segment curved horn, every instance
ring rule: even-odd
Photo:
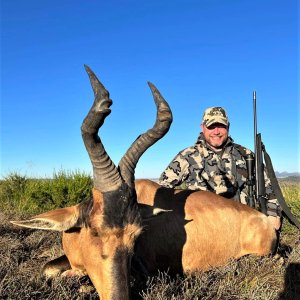
[[[129,186],[133,187],[134,183],[134,171],[137,163],[142,154],[151,146],[165,135],[168,131],[172,122],[172,113],[170,108],[168,104],[164,99],[156,87],[152,83],[148,82],[148,84],[152,92],[153,96],[157,109],[157,114],[156,121],[153,128],[149,129],[146,133],[141,134],[133,143],[122,158],[119,163],[119,167],[121,175],[124,180]]]
[[[109,97],[109,93],[98,79],[91,69],[85,65],[85,68],[88,74],[94,92],[95,98],[94,102],[89,112],[83,122],[81,128],[82,137],[93,167],[94,185],[95,188],[102,192],[110,191],[114,190],[120,186],[122,182],[121,177],[116,167],[106,152],[98,135],[98,130],[103,124],[105,119],[111,112],[110,108],[112,101]]]

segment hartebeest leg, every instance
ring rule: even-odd
[[[42,270],[43,275],[44,275],[49,278],[58,276],[60,275],[67,270],[71,269],[71,266],[67,257],[65,256],[67,255],[63,255],[59,257],[53,260],[52,260],[45,264]]]

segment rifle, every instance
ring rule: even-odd
[[[253,91],[253,100],[254,122],[254,141],[255,149],[254,153],[255,157],[255,169],[254,173],[255,181],[255,199],[258,204],[260,208],[261,212],[267,215],[267,207],[265,186],[264,171],[264,161],[266,167],[267,173],[270,179],[273,191],[275,195],[282,210],[283,214],[288,220],[291,223],[300,229],[300,224],[295,215],[293,215],[284,198],[277,180],[273,167],[271,159],[265,148],[264,144],[262,143],[261,134],[257,132],[256,100],[256,91]],[[251,176],[248,176],[249,196],[249,200],[251,200],[251,189],[253,197],[253,187],[254,183]],[[248,162],[247,161],[248,173],[251,172],[249,169]],[[252,183],[252,189],[250,186]]]
[[[265,185],[264,174],[264,169],[262,153],[263,145],[261,139],[261,134],[257,132],[257,124],[256,101],[256,91],[254,91],[253,94],[253,100],[254,122],[254,145],[255,149],[254,153],[255,157],[255,196],[260,208],[261,212],[267,215],[267,207],[265,195],[266,195]]]

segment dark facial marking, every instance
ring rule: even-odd
[[[84,201],[79,204],[79,216],[78,221],[77,223],[79,227],[84,226],[84,227],[88,227],[89,225],[89,219],[90,213],[92,209],[93,205],[93,202],[91,198],[90,200],[88,200]]]
[[[117,190],[109,192],[103,193],[104,201],[104,219],[105,225],[112,228],[115,227],[124,228],[127,224],[131,224],[135,223],[137,224],[141,224],[141,217],[138,208],[137,204],[136,193],[134,189],[130,188],[127,184],[123,183],[121,187]]]
[[[127,299],[126,291],[130,292],[130,280],[131,258],[131,254],[129,253],[127,248],[122,247],[118,249],[117,250],[113,259],[113,279],[112,279],[114,282],[113,286],[114,286],[112,298],[115,299]]]

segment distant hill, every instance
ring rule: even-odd
[[[299,177],[300,179],[300,172],[279,172],[275,171],[275,174],[277,178],[295,177]]]
[[[299,184],[299,188],[300,186],[300,176],[290,176],[286,177],[277,178],[278,180],[278,182],[283,183],[294,183]]]
[[[298,172],[275,172],[275,174],[279,182],[283,182],[294,183],[300,184],[300,173]]]

